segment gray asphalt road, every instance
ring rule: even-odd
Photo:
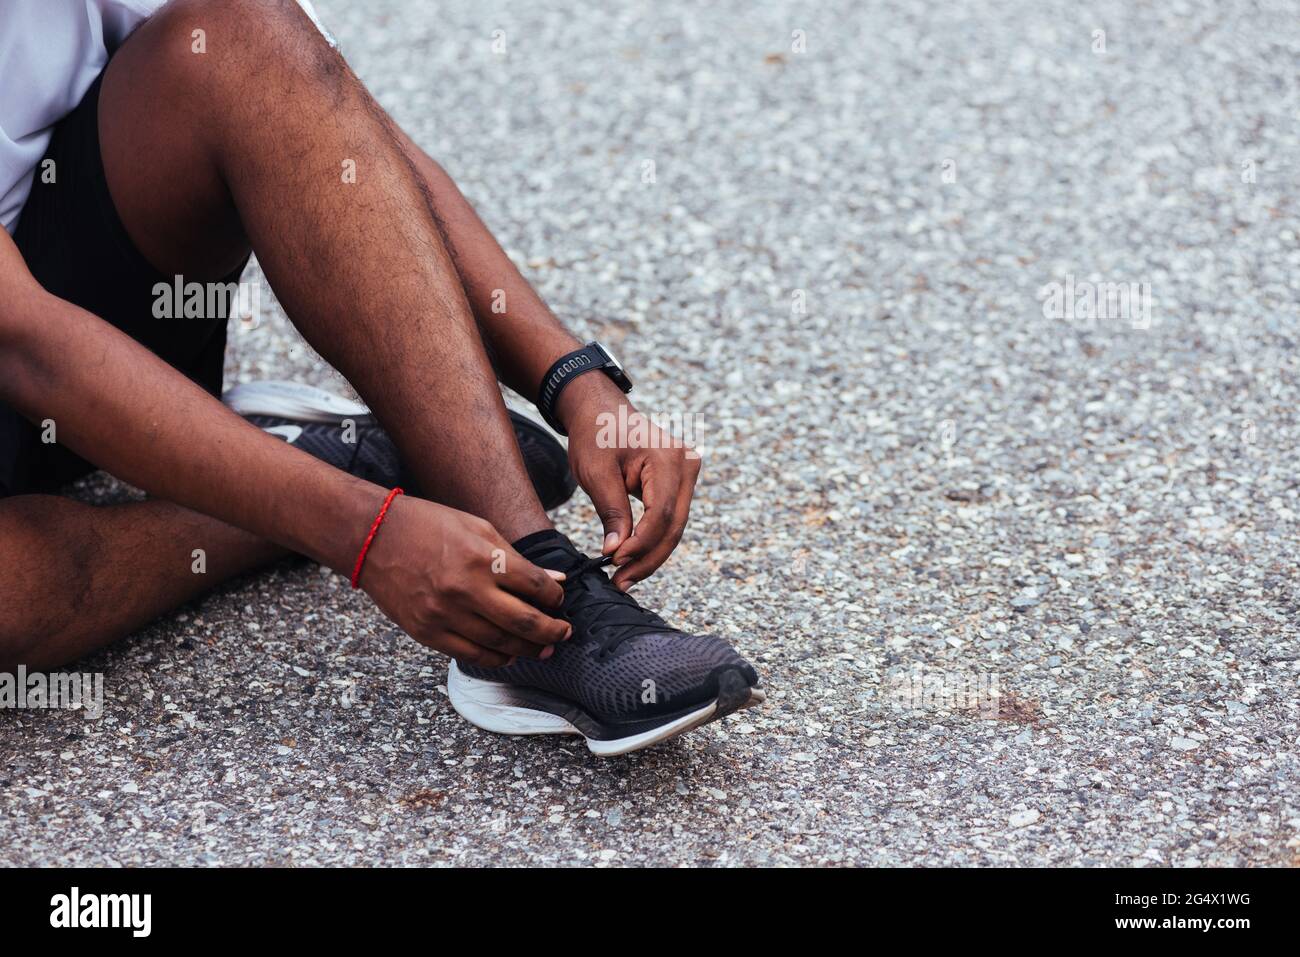
[[[106,676],[104,719],[49,712],[0,713],[0,863],[299,864],[1294,864],[1300,862],[1297,597],[1297,185],[1297,4],[990,2],[611,4],[571,0],[527,4],[316,1],[354,67],[399,120],[450,169],[557,311],[581,333],[614,343],[638,382],[642,408],[690,415],[707,462],[688,543],[640,596],[679,623],[729,636],[763,671],[769,703],[656,750],[601,762],[570,741],[494,738],[465,725],[447,704],[443,661],[405,638],[339,577],[299,562],[238,582],[83,665]],[[274,307],[260,324],[232,330],[230,381],[272,376],[335,382]],[[589,505],[569,505],[560,526],[593,550],[599,536]]]

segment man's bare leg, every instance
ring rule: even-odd
[[[20,663],[30,668],[49,668],[71,661],[114,641],[226,579],[270,562],[285,551],[252,535],[172,503],[155,501],[95,507],[57,496],[25,495],[0,500],[0,554],[13,557],[0,581],[0,672],[11,671]]]
[[[122,220],[141,251],[164,273],[215,275],[237,256],[246,235],[289,317],[318,352],[346,376],[390,432],[416,477],[439,501],[489,520],[508,541],[551,526],[530,485],[491,365],[459,278],[439,234],[426,184],[414,169],[385,115],[293,1],[237,0],[223,4],[178,0],[141,27],[121,48],[106,72],[100,104],[100,131],[107,179]],[[195,30],[204,30],[206,53],[193,52]]]

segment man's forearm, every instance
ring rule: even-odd
[[[35,287],[23,287],[4,301],[6,337],[0,348],[0,399],[37,424],[52,421],[57,441],[90,461],[151,494],[188,507],[254,533],[339,570],[348,569],[384,490],[330,467],[251,426],[139,344],[100,319]]]

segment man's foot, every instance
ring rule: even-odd
[[[262,381],[236,386],[222,396],[226,405],[255,425],[336,467],[386,488],[400,485],[410,492],[419,493],[402,465],[396,447],[366,406],[315,387],[286,381]],[[516,412],[510,411],[515,436],[535,490],[544,508],[550,510],[566,502],[576,488],[564,448],[541,426]],[[347,419],[354,423],[355,435],[346,435],[343,425]]]
[[[485,730],[509,734],[582,734],[592,752],[606,757],[644,748],[764,700],[755,670],[726,641],[707,635],[690,635],[673,628],[612,585],[601,567],[607,560],[586,558],[560,533],[549,530],[525,537],[514,548],[535,565],[566,572],[564,614],[573,626],[573,638],[553,646],[554,654],[546,660],[522,658],[503,668],[483,668],[451,663],[447,685],[452,704],[465,719]]]

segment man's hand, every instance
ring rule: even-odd
[[[367,555],[359,582],[386,614],[416,640],[463,662],[498,668],[517,656],[545,658],[553,654],[550,646],[571,636],[571,626],[532,607],[557,608],[563,603],[562,573],[538,568],[517,553],[487,521],[428,501],[398,496],[394,501]]]
[[[699,455],[674,436],[657,428],[631,405],[617,387],[602,374],[589,374],[573,381],[560,396],[556,411],[569,434],[569,459],[574,476],[591,497],[604,526],[605,536],[602,554],[611,555],[617,568],[612,582],[625,591],[633,584],[647,577],[664,563],[678,544],[688,520],[691,502],[702,464]],[[645,506],[644,514],[633,530],[629,493],[639,498]]]

